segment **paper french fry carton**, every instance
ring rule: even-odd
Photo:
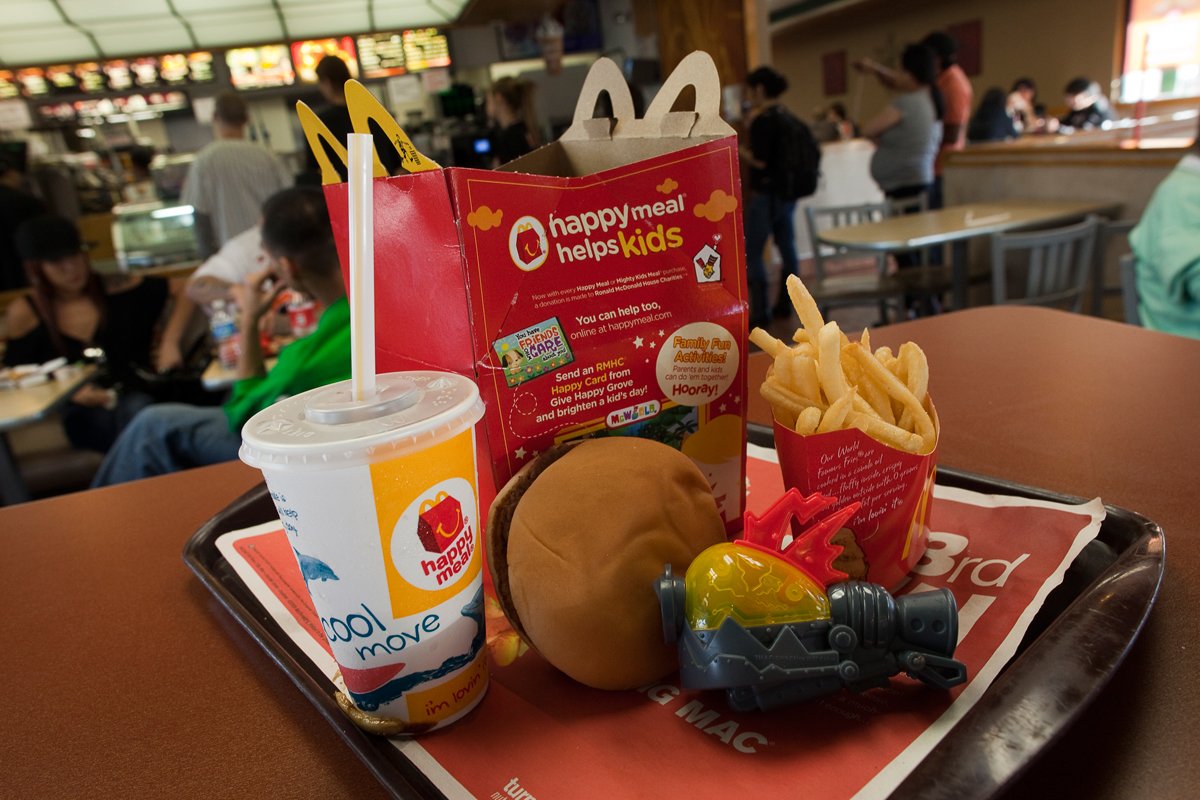
[[[775,443],[785,488],[796,488],[806,495],[815,492],[838,498],[837,508],[856,501],[863,505],[844,527],[854,541],[841,540],[849,567],[839,567],[855,578],[869,581],[893,590],[899,588],[926,551],[937,462],[937,444],[930,453],[916,454],[894,448],[855,428],[802,436],[775,419],[774,424]],[[941,430],[934,406],[926,402],[936,430]]]
[[[747,330],[741,196],[736,136],[719,115],[720,91],[715,66],[707,53],[689,55],[669,77],[641,119],[636,117],[626,83],[613,61],[599,59],[586,77],[572,124],[560,139],[496,170],[439,167],[424,156],[362,86],[351,82],[345,91],[356,130],[367,131],[370,119],[387,131],[408,173],[388,178],[378,162],[373,183],[377,358],[380,371],[437,368],[475,378],[487,408],[483,424],[494,480],[501,485],[539,452],[561,441],[598,436],[638,436],[663,441],[691,457],[710,481],[729,529],[740,528],[744,499]],[[347,185],[338,181],[321,139],[344,160],[345,144],[336,144],[306,107],[300,116],[327,180],[325,190],[343,264],[348,264]],[[696,110],[681,112],[670,109],[687,85],[695,89]],[[610,97],[615,119],[592,119],[600,94]]]

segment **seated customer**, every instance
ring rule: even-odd
[[[1077,77],[1069,82],[1065,88],[1065,100],[1069,111],[1060,121],[1060,131],[1069,132],[1076,130],[1087,130],[1101,128],[1107,123],[1113,121],[1115,117],[1108,100],[1104,95],[1098,83],[1085,77]]]
[[[246,280],[241,301],[241,351],[238,380],[226,405],[215,408],[166,403],[148,408],[135,418],[106,457],[92,485],[103,486],[235,459],[241,442],[240,429],[251,416],[282,397],[350,378],[350,340],[349,307],[323,193],[317,188],[291,188],[270,197],[263,206],[262,243],[272,263]],[[282,289],[293,287],[317,299],[326,309],[313,333],[284,347],[273,370],[266,372],[258,334],[258,323]]]
[[[1136,283],[1141,320],[1144,327],[1193,338],[1200,338],[1200,130],[1192,148],[1154,192],[1137,225],[1130,233],[1129,241],[1136,260]]]
[[[46,362],[62,356],[72,363],[84,360],[86,354],[102,366],[96,378],[76,391],[62,413],[64,430],[73,447],[105,452],[134,415],[153,400],[136,369],[148,366],[155,330],[164,309],[170,288],[167,280],[120,273],[103,278],[92,270],[77,227],[67,218],[44,214],[24,222],[16,231],[15,243],[32,288],[31,295],[14,300],[6,310],[7,345],[3,361],[9,365]]]

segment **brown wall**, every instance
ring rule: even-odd
[[[772,36],[774,66],[789,77],[792,85],[783,100],[803,117],[811,117],[815,108],[839,99],[859,121],[870,118],[887,103],[887,94],[874,79],[865,79],[852,70],[848,73],[846,94],[826,97],[822,91],[821,55],[845,49],[849,63],[864,56],[892,64],[906,43],[919,40],[930,31],[973,20],[981,21],[981,73],[971,79],[977,101],[990,85],[1008,89],[1016,77],[1031,76],[1039,86],[1039,98],[1052,112],[1062,106],[1062,87],[1076,75],[1088,75],[1103,85],[1120,71],[1115,67],[1123,35],[1124,0],[895,0],[866,0],[853,6],[810,21],[781,26]]]

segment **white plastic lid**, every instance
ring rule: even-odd
[[[457,374],[434,371],[414,371],[378,375],[376,396],[366,401],[353,401],[350,380],[314,389],[278,402],[254,415],[243,427],[239,457],[250,466],[272,470],[307,470],[337,468],[373,463],[429,447],[473,426],[482,416],[484,408],[475,383]]]

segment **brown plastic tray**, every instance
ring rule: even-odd
[[[1159,525],[1134,511],[1106,505],[1107,515],[1096,538],[1082,550],[1036,616],[1016,655],[974,706],[898,787],[891,797],[954,800],[995,797],[1065,731],[1108,682],[1140,632],[1158,594],[1165,566],[1165,538]],[[184,561],[300,689],[389,792],[397,797],[438,798],[443,794],[387,740],[361,731],[349,722],[334,701],[334,686],[295,645],[242,582],[214,544],[221,535],[277,518],[265,485],[259,485],[216,515],[196,532],[185,547]],[[984,493],[1016,496],[1076,504],[1082,499],[939,466],[937,483]],[[771,445],[771,431],[751,426],[750,441]]]

